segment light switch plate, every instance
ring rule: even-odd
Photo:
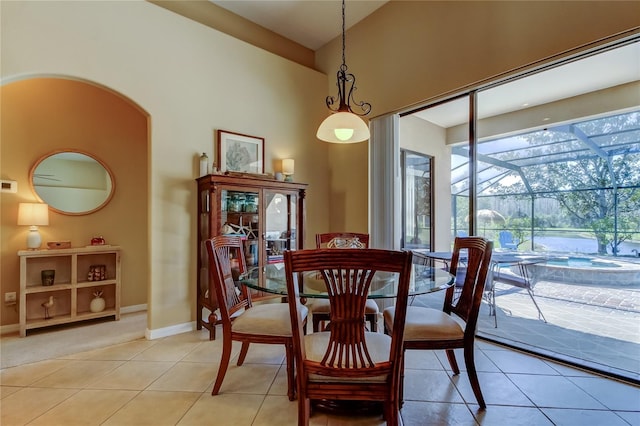
[[[17,191],[17,181],[1,180],[0,179],[1,191],[1,192],[16,193]]]

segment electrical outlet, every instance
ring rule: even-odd
[[[5,303],[15,303],[16,301],[16,292],[6,292],[5,295],[4,299]]]

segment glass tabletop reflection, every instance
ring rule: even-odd
[[[411,297],[447,289],[453,285],[455,277],[446,271],[428,266],[414,265],[410,285],[409,296]],[[268,274],[263,283],[256,277],[244,277],[239,282],[250,288],[264,292],[285,296],[287,295],[286,283],[284,273],[284,267],[281,274]],[[391,298],[396,297],[397,291],[398,274],[377,272],[372,282],[368,298],[374,299]],[[328,298],[324,281],[318,273],[311,271],[303,274],[301,278],[303,283],[300,293],[300,297],[313,298]]]

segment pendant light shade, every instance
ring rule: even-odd
[[[352,143],[361,142],[369,139],[370,135],[368,125],[359,117],[353,113],[345,112],[336,112],[327,117],[321,124],[317,132],[317,137],[324,141],[334,143]]]
[[[371,104],[363,102],[358,102],[353,99],[353,92],[356,88],[355,83],[355,76],[347,72],[347,68],[345,56],[345,0],[342,0],[342,63],[337,73],[338,98],[329,95],[326,99],[327,106],[333,113],[323,121],[318,129],[316,136],[321,140],[333,143],[352,143],[361,142],[369,139],[370,135],[368,126],[361,117],[368,114],[371,110]],[[352,102],[354,106],[358,107],[361,112],[353,111]],[[336,103],[337,107],[333,108]]]

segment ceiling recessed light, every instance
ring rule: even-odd
[[[543,117],[543,121],[548,121],[551,119],[549,117],[545,117],[544,119]]]

